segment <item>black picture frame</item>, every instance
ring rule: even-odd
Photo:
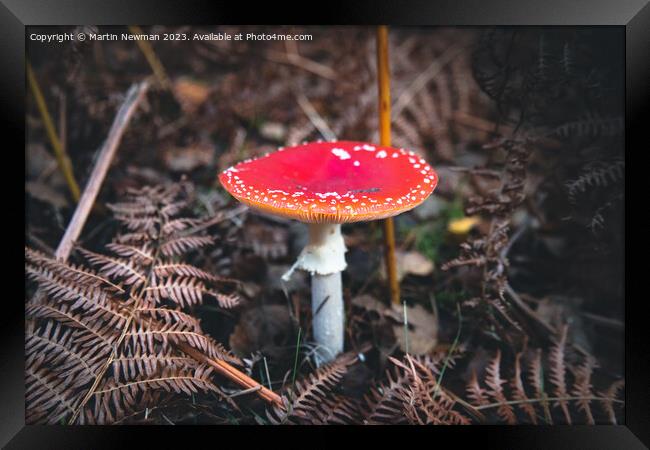
[[[1,0],[0,9],[1,50],[3,65],[0,86],[3,136],[17,143],[25,141],[25,27],[29,25],[208,24],[366,24],[475,26],[486,25],[604,25],[624,27],[626,56],[626,155],[636,147],[641,152],[643,128],[647,123],[648,100],[650,96],[650,4],[645,0],[618,2],[596,0],[535,2],[530,0],[470,1],[359,1],[355,2],[331,1],[326,4],[279,5],[275,2],[248,4],[241,2],[134,0],[69,0],[65,1]],[[431,445],[440,445],[440,439],[462,445],[469,440],[493,448],[615,448],[619,449],[646,448],[650,443],[650,399],[646,323],[648,318],[642,313],[646,295],[628,296],[626,301],[625,392],[625,424],[617,426],[492,427],[488,426],[423,429],[353,428],[364,436],[382,439],[396,432],[394,445],[411,445],[415,435]],[[225,445],[227,438],[223,435],[235,432],[232,428],[210,427],[177,430],[172,427],[67,427],[26,426],[24,422],[24,312],[17,294],[5,296],[2,303],[2,353],[0,373],[0,444],[9,448],[113,448],[134,443],[133,436],[147,432],[147,437],[162,441],[167,448],[175,441],[200,434],[206,445]],[[331,430],[349,433],[351,429],[297,428],[268,442],[306,442],[301,433],[319,433],[318,448],[328,441],[339,442]],[[10,179],[21,175],[16,171],[5,168],[3,178],[6,196],[17,202],[19,181]],[[6,238],[5,261],[19,260],[19,247]],[[631,288],[644,278],[628,276],[626,272],[626,293],[636,292]],[[251,433],[241,428],[247,436],[288,431],[274,429]],[[16,153],[18,146],[6,145],[5,152]],[[15,283],[11,276],[6,278],[5,285]],[[12,211],[20,210],[17,206],[6,206]],[[17,228],[21,221],[9,220]],[[18,273],[20,265],[12,263]],[[629,171],[628,179],[636,178]]]

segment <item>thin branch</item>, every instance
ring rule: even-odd
[[[300,55],[298,51],[296,43],[292,41],[285,41],[286,53],[271,51],[267,52],[266,56],[269,60],[280,63],[289,64],[330,80],[336,80],[337,76],[336,72],[328,66],[316,62]]]
[[[182,233],[183,236],[188,235],[192,235],[213,225],[217,224],[226,220],[232,219],[237,216],[247,211],[249,207],[245,205],[240,205],[236,207],[225,212],[220,212],[213,217],[209,218],[204,222]]]
[[[336,140],[336,135],[327,124],[325,120],[321,117],[306,97],[302,92],[298,92],[296,95],[298,103],[311,122],[318,130],[323,137],[325,139],[329,141]]]
[[[206,363],[213,367],[217,372],[233,381],[246,389],[255,389],[259,396],[266,401],[282,408],[284,408],[281,397],[274,392],[263,386],[255,380],[238,370],[222,360],[209,358],[198,350],[185,343],[179,342],[174,345],[197,361]]]

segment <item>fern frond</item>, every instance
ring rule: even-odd
[[[224,307],[233,306],[238,300],[236,295],[224,295],[207,287],[204,282],[222,281],[208,272],[180,261],[163,260],[162,256],[174,256],[213,242],[209,236],[189,237],[176,235],[199,222],[193,219],[173,217],[188,205],[187,199],[179,198],[188,191],[178,185],[129,190],[128,199],[111,207],[128,232],[117,236],[107,247],[116,257],[79,249],[81,254],[97,271],[54,259],[29,248],[25,248],[26,276],[38,283],[42,296],[35,296],[26,306],[27,327],[26,336],[27,369],[26,415],[28,423],[112,423],[131,419],[177,394],[192,395],[198,392],[220,392],[213,382],[211,370],[182,352],[181,348],[200,351],[202,362],[205,358],[224,361],[233,366],[241,366],[242,362],[209,336],[204,334],[197,319],[182,311],[182,307],[200,302],[204,294],[212,296]],[[167,307],[152,306],[162,299],[169,299]]]
[[[465,425],[470,423],[469,419],[459,412],[454,410],[455,402],[439,385],[434,373],[418,359],[407,354],[406,359],[410,366],[409,378],[410,383],[407,389],[403,406],[405,413],[411,424],[426,425]],[[406,366],[396,361],[402,369],[409,370]]]
[[[168,235],[176,232],[188,230],[186,229],[190,228],[195,227],[202,223],[202,221],[197,219],[183,218],[174,219],[167,222],[163,225],[162,230],[163,234]]]
[[[220,306],[225,309],[231,309],[235,307],[240,304],[240,298],[236,295],[226,295],[213,291],[209,291],[209,294],[216,298]]]
[[[104,286],[113,289],[117,292],[121,293],[125,291],[118,286],[112,283],[107,279],[100,276],[92,270],[70,263],[66,263],[59,261],[33,249],[25,246],[25,256],[27,261],[33,265],[46,269],[64,279],[80,284],[96,287]]]
[[[590,188],[604,188],[613,183],[621,182],[623,180],[625,168],[625,162],[620,160],[608,163],[604,163],[593,165],[585,170],[579,177],[566,183],[570,203],[576,204],[579,194],[584,193]]]
[[[594,368],[596,364],[592,357],[587,357],[582,365],[577,368],[575,372],[575,378],[573,387],[570,394],[581,399],[577,401],[577,408],[585,413],[587,424],[594,425],[595,421],[591,410],[589,397],[591,399],[594,395],[592,391],[591,377]]]
[[[124,259],[111,257],[80,248],[79,251],[92,265],[99,266],[99,272],[108,277],[122,281],[127,285],[132,285],[138,287],[146,282],[146,276],[138,270],[131,261]]]
[[[397,424],[404,423],[405,419],[402,404],[404,393],[404,387],[406,384],[405,375],[396,369],[388,369],[386,372],[386,381],[377,386],[372,386],[369,393],[366,397],[366,402],[367,406],[364,410],[364,418],[363,422],[370,425],[392,423]]]
[[[169,348],[164,348],[157,353],[148,353],[138,347],[134,351],[128,350],[124,353],[117,356],[112,362],[112,368],[115,381],[118,382],[137,379],[139,375],[143,374],[147,376],[152,376],[168,368],[180,369],[197,366],[196,361],[189,357],[173,353]]]
[[[26,317],[33,319],[54,319],[64,324],[81,330],[85,332],[85,336],[77,336],[77,342],[90,347],[94,346],[98,349],[104,346],[110,349],[117,338],[116,330],[112,327],[105,325],[103,321],[99,321],[95,319],[90,319],[83,314],[73,312],[71,306],[63,304],[49,305],[51,304],[35,304],[29,305],[26,309]]]
[[[476,370],[472,370],[471,376],[469,381],[466,387],[467,397],[472,401],[474,405],[479,406],[486,405],[490,403],[487,397],[487,393],[480,385],[477,375]]]
[[[66,328],[50,320],[45,327],[37,331],[29,330],[26,334],[26,343],[25,350],[27,358],[41,356],[41,364],[56,368],[56,372],[65,372],[67,377],[71,379],[70,388],[78,388],[92,380],[96,376],[105,357],[106,351],[101,352],[101,348],[91,347],[84,348],[74,341],[76,336],[72,329]]]
[[[93,419],[95,423],[102,424],[115,422],[143,403],[147,403],[148,393],[160,390],[190,396],[199,392],[213,392],[221,395],[221,391],[210,380],[211,367],[206,366],[200,366],[195,369],[189,370],[181,370],[169,368],[165,370],[159,375],[149,377],[145,376],[140,376],[133,380],[125,382],[118,382],[114,380],[110,380],[100,389],[93,393],[94,405],[91,415],[83,413],[80,417]]]
[[[180,310],[160,307],[140,307],[135,310],[135,312],[145,323],[149,318],[166,325],[171,325],[177,323],[181,323],[185,329],[201,332],[199,320],[188,314]]]
[[[151,240],[154,240],[158,238],[157,233],[152,233],[152,234],[145,232],[138,232],[134,233],[126,233],[118,235],[115,239],[116,243],[129,245],[136,246],[142,245],[146,243]]]
[[[187,201],[179,201],[172,203],[166,204],[160,211],[161,216],[168,219],[174,216],[184,209],[187,205]]]
[[[119,214],[115,214],[114,218],[120,221],[126,226],[128,230],[139,232],[148,232],[155,231],[157,227],[160,223],[159,217],[146,215],[142,216],[135,216]]]
[[[157,210],[156,205],[151,204],[143,202],[122,202],[118,203],[107,204],[107,206],[112,212],[116,214],[130,217],[134,217],[140,215],[152,215],[156,214]]]
[[[509,424],[516,424],[516,417],[512,407],[507,402],[507,400],[503,390],[502,385],[506,383],[506,380],[502,379],[500,373],[501,354],[500,350],[497,350],[496,356],[489,362],[486,368],[486,377],[485,382],[489,389],[487,391],[490,396],[498,403],[500,404],[496,411],[498,415]]]
[[[26,411],[26,423],[44,422],[50,424],[58,424],[64,418],[73,412],[81,401],[78,390],[74,389],[74,379],[69,377],[62,377],[60,373],[53,371],[44,363],[45,355],[37,354],[26,359],[25,370],[25,400],[28,407]]]
[[[173,256],[181,255],[187,252],[213,243],[213,239],[208,236],[183,236],[181,237],[174,237],[168,240],[161,245],[160,249],[163,255],[168,257]]]
[[[603,408],[607,415],[610,422],[615,425],[617,424],[616,414],[614,410],[614,401],[617,399],[619,391],[623,389],[625,383],[623,379],[618,380],[611,384],[609,388],[603,392],[598,393],[604,398],[600,402]]]
[[[191,305],[202,303],[203,294],[208,292],[204,284],[194,278],[187,277],[185,278],[168,278],[162,283],[154,279],[154,284],[145,288],[145,294],[146,298],[150,304],[159,303],[164,299],[169,299],[183,307]]]
[[[272,411],[267,411],[267,416],[273,424],[322,424],[325,417],[338,415],[332,409],[332,405],[326,402],[327,397],[331,394],[347,371],[349,366],[356,361],[356,356],[345,354],[330,363],[319,368],[313,373],[309,374],[305,379],[297,381],[295,387],[288,395],[283,397],[286,409],[275,406]],[[345,412],[341,411],[341,415],[345,416]]]
[[[136,246],[124,244],[114,242],[106,245],[106,249],[107,248],[112,251],[119,256],[133,259],[136,261],[145,263],[153,260],[153,255],[147,244]]]
[[[533,424],[537,425],[537,418],[534,406],[530,403],[525,391],[522,379],[521,358],[523,354],[519,353],[515,357],[515,372],[511,380],[510,384],[513,399],[520,402],[519,407],[529,418]]]
[[[558,342],[552,346],[548,356],[549,364],[549,380],[555,387],[553,393],[555,396],[561,399],[568,397],[566,379],[565,352],[565,348],[567,336],[568,326],[564,325],[561,331]],[[571,417],[568,408],[568,403],[564,400],[559,400],[557,403],[561,408],[568,424],[571,424]]]
[[[166,277],[175,276],[179,277],[183,276],[188,277],[193,277],[209,281],[217,281],[218,278],[210,273],[197,268],[189,264],[177,263],[161,263],[152,268],[157,277]]]
[[[125,339],[135,346],[139,346],[148,352],[155,353],[159,344],[167,345],[169,343],[184,343],[200,351],[211,358],[221,359],[231,364],[238,365],[242,365],[241,360],[230,353],[223,346],[204,334],[188,329],[184,323],[175,323],[171,325],[147,324],[148,325],[133,323],[130,328],[125,334]]]

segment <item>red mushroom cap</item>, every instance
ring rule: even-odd
[[[316,142],[285,148],[256,159],[246,160],[226,170],[219,175],[219,179],[226,190],[241,202],[268,213],[311,223],[342,223],[380,219],[396,215],[416,207],[432,193],[438,182],[437,174],[423,159],[411,151],[359,142],[337,141],[331,142]]]

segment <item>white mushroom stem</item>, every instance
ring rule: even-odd
[[[344,304],[342,296],[342,290],[341,271],[327,275],[313,274],[311,280],[312,302],[312,320],[314,339],[318,345],[319,365],[330,361],[343,351],[344,343]]]
[[[344,306],[342,292],[341,272],[346,268],[345,257],[345,247],[340,224],[309,224],[309,242],[300,254],[296,262],[289,271],[282,276],[283,280],[287,281],[295,269],[301,269],[309,272],[312,276],[312,305],[314,338],[318,346],[319,363],[331,362],[343,349],[344,337]]]

